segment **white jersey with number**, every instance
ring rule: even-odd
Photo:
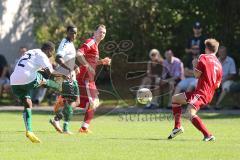
[[[50,71],[51,72],[53,71],[52,64],[51,64],[49,59],[45,53],[40,49],[34,49],[26,52],[18,61],[10,78],[10,84],[13,85],[22,85],[27,84],[35,80],[36,79],[37,71],[43,68],[48,68]]]
[[[75,64],[76,50],[74,46],[73,42],[69,41],[68,39],[64,38],[61,42],[59,46],[57,51],[57,55],[59,55],[63,59],[66,66],[68,66],[71,70],[70,74],[69,71],[64,68],[60,66],[59,65],[56,69],[56,71],[67,76],[71,76],[69,75],[71,74],[73,80],[76,80],[76,76],[74,68]]]

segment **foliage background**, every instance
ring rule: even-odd
[[[184,50],[187,40],[192,34],[192,26],[195,21],[200,21],[203,26],[203,34],[207,37],[212,37],[217,38],[220,42],[228,47],[230,52],[238,61],[240,58],[238,54],[240,49],[239,45],[240,39],[240,1],[236,0],[160,0],[75,0],[33,0],[31,8],[35,18],[35,22],[34,31],[37,42],[41,43],[46,40],[51,40],[57,43],[63,38],[65,31],[65,27],[69,24],[75,24],[79,30],[78,40],[76,43],[77,46],[82,43],[85,39],[89,37],[97,24],[102,23],[107,26],[107,34],[105,42],[109,41],[132,40],[135,46],[128,52],[129,57],[131,61],[144,60],[148,59],[148,51],[152,48],[157,48],[163,53],[168,47],[174,50],[176,57],[181,57],[185,54]],[[102,52],[101,55],[104,56],[109,53]]]

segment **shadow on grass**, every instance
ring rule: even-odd
[[[137,118],[138,115],[140,118],[144,118],[144,116],[150,116],[151,114],[154,115],[154,114],[161,118],[168,117],[166,118],[170,118],[166,120],[172,120],[171,113],[171,111],[163,112],[153,112],[155,111],[148,112],[146,113],[145,111],[139,112],[140,111],[132,112],[133,111],[129,112],[125,111],[126,112],[107,112],[97,111],[95,114],[94,120],[95,119],[105,116],[105,117],[109,117],[109,116],[123,119],[123,118],[132,116],[133,118]],[[215,111],[207,113],[205,112],[201,112],[198,114],[201,118],[206,119],[233,119],[240,118],[240,111],[228,110],[224,111]],[[72,121],[81,121],[83,118],[85,112],[83,111],[79,111],[79,109],[76,113],[75,111]],[[53,111],[44,111],[40,110],[42,111],[33,111],[33,116],[38,115],[45,115],[54,116],[54,115]],[[0,115],[3,114],[18,114],[20,117],[23,111],[15,110],[10,111],[2,110],[4,111],[0,111]],[[164,115],[163,116],[163,117],[160,116]]]
[[[100,139],[113,140],[118,140],[123,141],[121,140],[130,141],[169,141],[167,142],[176,141],[194,141],[191,139],[179,139],[169,140],[166,138],[129,138],[115,137],[112,137],[108,138],[102,138]]]

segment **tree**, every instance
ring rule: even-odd
[[[236,0],[229,1],[223,0],[163,0],[150,0],[148,1],[142,0],[70,0],[66,1],[62,0],[49,0],[44,3],[40,0],[33,0],[32,7],[32,12],[35,17],[35,25],[34,29],[37,42],[41,43],[46,40],[52,40],[58,43],[62,38],[65,31],[65,26],[72,23],[78,27],[79,31],[79,37],[76,45],[81,44],[85,38],[88,38],[97,24],[104,23],[107,27],[107,33],[105,42],[112,41],[130,40],[134,43],[134,47],[127,52],[132,61],[145,60],[148,56],[148,51],[153,48],[159,49],[162,53],[168,48],[172,48],[177,57],[183,57],[186,40],[192,33],[192,24],[197,20],[203,24],[204,28],[204,32],[207,36],[216,38],[229,48],[232,53],[239,58],[237,55],[239,48],[238,42],[240,41],[240,9],[240,1]],[[103,51],[101,55],[108,54]]]

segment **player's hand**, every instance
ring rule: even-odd
[[[192,64],[194,68],[197,66],[198,60],[199,59],[195,58],[192,60]]]
[[[110,65],[111,63],[111,59],[109,57],[105,57],[105,58],[101,60],[103,65]]]

